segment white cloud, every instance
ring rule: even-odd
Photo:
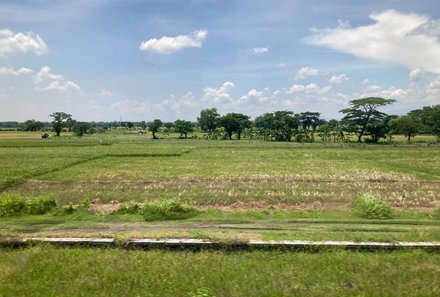
[[[440,44],[439,37],[440,29],[439,20],[435,20],[431,21],[427,16],[411,13],[403,13],[393,10],[387,10],[380,13],[374,13],[369,16],[374,22],[373,24],[352,28],[348,23],[341,24],[337,27],[332,29],[313,29],[314,34],[306,38],[307,42],[313,45],[329,47],[336,50],[356,56],[386,62],[391,62],[404,65],[410,68],[416,68],[421,67],[431,72],[440,73]]]
[[[415,68],[417,69],[413,69],[409,74],[409,78],[413,81],[420,79],[423,75],[424,73],[423,69],[419,68]]]
[[[348,76],[345,74],[342,74],[338,75],[334,75],[329,79],[329,83],[336,84],[340,84],[345,82],[349,80]]]
[[[79,91],[80,89],[80,87],[76,84],[73,82],[69,81],[63,82],[57,81],[53,81],[47,86],[40,89],[46,91],[52,90],[64,92],[67,91]]]
[[[312,67],[303,67],[296,73],[295,78],[296,79],[303,79],[310,76],[316,76],[319,72],[319,70]]]
[[[202,44],[208,34],[208,30],[193,31],[190,35],[179,35],[174,37],[170,37],[164,36],[159,39],[155,38],[150,39],[146,41],[142,42],[139,48],[143,51],[150,51],[159,53],[164,54],[168,54],[187,48],[198,48],[202,47]]]
[[[365,79],[360,83],[363,84],[369,84],[372,82],[370,80],[366,78],[367,79]]]
[[[47,66],[45,66],[40,69],[40,70],[34,77],[34,81],[37,83],[39,83],[46,79],[53,80],[63,80],[64,78],[64,76],[59,74],[53,74],[51,68]]]
[[[101,97],[113,97],[113,93],[109,90],[105,89],[101,89],[99,95]]]
[[[30,68],[23,67],[16,69],[9,67],[0,67],[0,74],[7,75],[17,75],[28,74],[33,73],[33,70],[29,69]]]
[[[228,102],[232,102],[232,100],[231,95],[227,92],[235,86],[234,83],[230,82],[225,82],[221,87],[217,88],[208,87],[204,88],[203,101],[208,102],[214,103],[215,104]]]
[[[41,91],[49,91],[53,90],[62,92],[75,91],[79,91],[80,87],[75,83],[71,81],[64,81],[64,76],[60,74],[53,74],[51,68],[47,66],[43,66],[40,70],[34,77],[34,83],[36,86],[36,90]],[[46,84],[46,86],[41,86],[42,84]]]
[[[191,93],[193,92],[188,92],[179,98],[175,98],[177,97],[173,95],[168,99],[163,101],[159,104],[160,105],[154,106],[160,110],[158,111],[165,112],[171,110],[179,114],[183,112],[190,111],[198,110],[200,108],[199,103],[199,101],[195,99],[193,94]]]
[[[262,91],[257,91],[256,89],[252,89],[248,91],[246,95],[241,96],[238,103],[242,104],[244,103],[248,103],[250,100],[255,99],[260,103],[262,103],[266,102],[271,99],[271,98],[268,93],[269,93],[270,89],[268,88],[266,88]],[[274,98],[272,95],[272,100]]]
[[[280,63],[275,66],[278,68],[284,68],[288,66],[286,63]]]
[[[29,52],[33,52],[38,55],[45,54],[48,50],[47,46],[40,36],[33,33],[34,32],[22,33],[15,33],[8,29],[0,30],[0,57],[5,57],[11,54],[18,52],[25,53]]]
[[[262,54],[270,52],[268,51],[270,50],[266,47],[255,47],[248,50],[248,52],[252,54]]]
[[[289,94],[319,94],[321,95],[326,94],[332,91],[332,86],[326,86],[322,88],[317,85],[318,84],[312,83],[307,85],[297,84],[292,85],[287,91],[286,93]]]

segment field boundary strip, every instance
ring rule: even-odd
[[[16,247],[31,246],[37,244],[51,244],[59,246],[75,247],[80,246],[108,247],[131,248],[166,248],[189,249],[214,248],[241,249],[252,249],[256,248],[304,250],[305,249],[316,250],[334,248],[365,250],[386,250],[409,249],[427,249],[435,251],[440,251],[440,242],[365,242],[343,241],[319,241],[297,240],[269,241],[258,240],[240,241],[213,241],[201,239],[155,239],[149,238],[128,240],[121,242],[114,238],[62,238],[38,237],[36,238],[13,239],[0,241],[0,247]]]

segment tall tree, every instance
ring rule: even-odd
[[[66,123],[72,122],[72,115],[64,112],[54,112],[49,116],[53,118],[52,123],[54,130],[57,136],[59,137],[63,127],[64,127],[68,124]]]
[[[345,115],[342,120],[342,121],[346,126],[349,131],[356,133],[358,138],[357,142],[361,142],[363,136],[366,131],[367,126],[370,122],[378,120],[382,120],[386,115],[385,113],[379,111],[378,108],[384,106],[394,103],[396,101],[393,99],[386,99],[375,97],[369,97],[365,98],[357,99],[349,101],[350,107],[339,111]]]
[[[161,120],[159,119],[155,119],[154,121],[149,123],[148,126],[150,130],[152,133],[153,139],[157,139],[156,134],[156,133],[163,124]]]
[[[246,128],[250,128],[252,124],[249,116],[244,115],[240,113],[229,113],[219,118],[219,124],[224,128],[227,135],[229,139],[232,139],[232,135],[234,132],[237,136],[237,139],[240,139],[242,131]]]
[[[218,121],[220,116],[218,113],[216,108],[212,108],[210,109],[205,109],[200,112],[200,116],[197,119],[197,120],[202,131],[212,133],[218,126]]]
[[[408,115],[393,119],[390,122],[390,126],[391,130],[395,133],[400,133],[407,137],[407,141],[409,142],[412,136],[413,138],[416,134],[421,132],[423,128],[423,125],[413,117],[409,115]]]
[[[267,113],[255,119],[255,126],[262,131],[265,136],[270,136],[270,138],[275,138],[276,141],[290,141],[293,134],[297,133],[298,129],[299,121],[291,111],[277,111],[273,113]]]
[[[193,132],[194,130],[194,125],[192,122],[183,120],[177,120],[174,122],[174,126],[175,132],[181,133],[180,134],[181,137],[184,136],[184,138],[187,138],[187,134]]]

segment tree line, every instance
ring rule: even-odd
[[[189,134],[197,131],[204,132],[204,138],[211,139],[261,139],[269,141],[283,141],[314,142],[318,136],[322,142],[335,142],[350,141],[350,136],[354,134],[358,143],[364,141],[374,143],[378,142],[381,138],[391,140],[393,134],[404,134],[409,142],[416,134],[429,134],[436,135],[440,140],[440,105],[428,106],[411,111],[404,116],[389,115],[380,110],[383,107],[395,103],[395,99],[387,99],[375,97],[350,100],[349,107],[339,111],[345,116],[340,120],[324,120],[319,112],[308,112],[295,113],[291,111],[277,111],[261,115],[252,120],[250,116],[240,113],[228,113],[220,116],[216,108],[202,109],[196,123],[180,119],[173,122],[162,122],[159,118],[149,122],[82,122],[73,120],[71,115],[63,112],[55,112],[50,115],[52,123],[45,123],[33,120],[29,120],[19,124],[18,129],[30,131],[36,131],[50,128],[59,136],[63,129],[74,132],[78,136],[104,131],[111,128],[129,129],[138,128],[140,133],[151,132],[154,139],[158,138],[156,133],[179,133],[181,138],[187,138]]]

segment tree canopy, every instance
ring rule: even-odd
[[[247,128],[251,127],[252,123],[249,116],[244,115],[240,113],[229,113],[219,118],[219,124],[224,128],[228,138],[231,139],[234,132],[237,136],[237,140],[241,138],[241,134],[244,129]]]
[[[207,132],[212,132],[217,128],[220,115],[218,113],[216,108],[212,108],[210,109],[204,109],[200,112],[200,116],[197,119],[199,125],[202,131]]]
[[[50,115],[53,119],[52,124],[55,132],[57,136],[60,136],[60,134],[62,130],[63,127],[67,126],[68,122],[71,122],[72,120],[72,115],[64,112],[55,112]]]
[[[367,126],[370,122],[383,120],[386,115],[385,113],[379,111],[378,108],[394,103],[396,101],[393,99],[386,99],[375,97],[369,97],[365,98],[357,99],[349,101],[350,107],[339,111],[345,115],[342,119],[342,121],[348,131],[356,133],[358,137],[358,142],[361,142],[363,136],[366,130]]]

